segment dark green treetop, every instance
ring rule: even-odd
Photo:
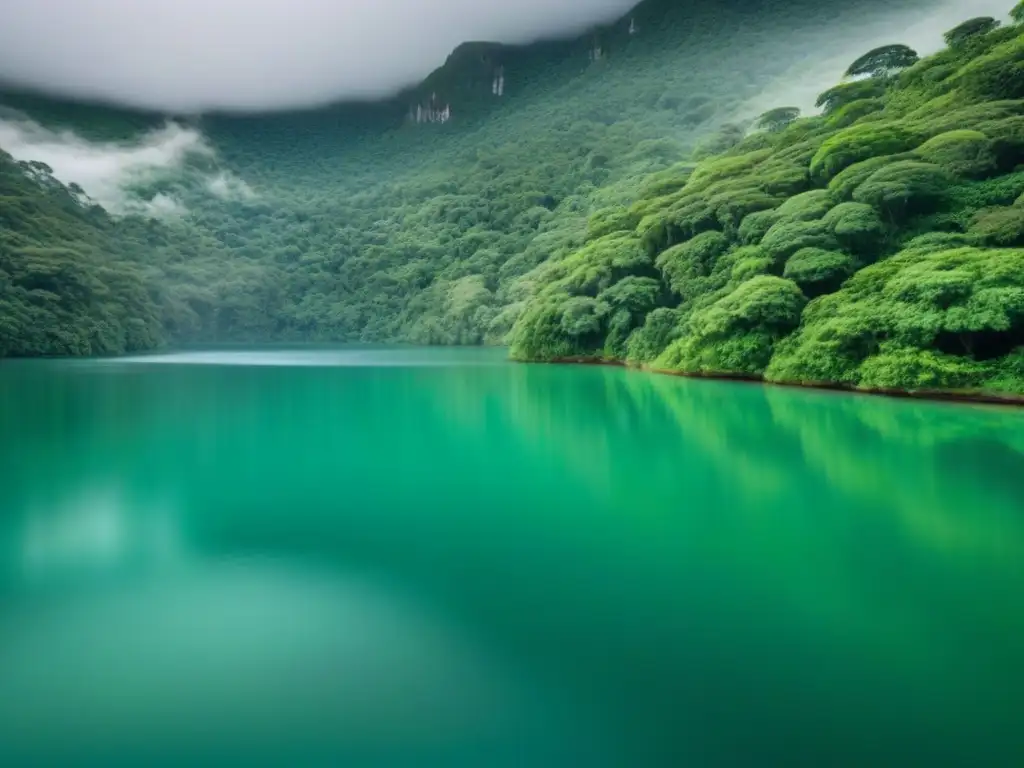
[[[948,46],[955,48],[976,37],[991,32],[1001,26],[1000,22],[991,17],[976,17],[958,25],[944,34],[944,40]]]
[[[864,75],[883,77],[916,64],[920,60],[917,52],[904,44],[891,44],[878,47],[866,53],[853,62],[844,74],[848,77]]]

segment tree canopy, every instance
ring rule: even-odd
[[[967,21],[943,50],[922,60],[907,45],[882,45],[851,64],[845,80],[818,96],[822,114],[803,117],[795,107],[779,107],[749,121],[751,101],[832,41],[830,23],[853,24],[886,0],[864,0],[827,8],[812,0],[791,0],[767,14],[718,3],[647,3],[641,34],[609,29],[598,64],[578,42],[465,48],[423,84],[389,101],[270,116],[208,115],[201,126],[213,152],[166,173],[138,179],[131,191],[144,201],[174,200],[182,212],[173,216],[113,215],[89,200],[81,187],[60,184],[47,166],[0,155],[0,355],[114,354],[188,342],[293,341],[395,341],[432,344],[506,344],[518,360],[600,359],[684,372],[885,389],[947,387],[971,391],[1024,393],[1021,292],[1024,204],[1024,37],[1020,27]],[[129,141],[167,118],[6,94],[0,100],[50,126],[109,141]],[[452,108],[448,123],[415,120],[435,94]],[[491,66],[500,53],[508,92],[496,97]],[[724,47],[746,51],[742,59],[719,55]]]
[[[978,36],[987,34],[1001,26],[1000,22],[991,17],[977,17],[964,22],[943,34],[947,46],[957,47]]]
[[[755,122],[756,127],[767,131],[776,132],[781,130],[788,126],[800,116],[800,109],[796,107],[782,107],[770,110],[760,115]]]
[[[916,51],[903,44],[889,44],[872,49],[857,59],[850,65],[845,73],[847,77],[854,77],[864,75],[875,77],[884,77],[912,66],[920,60]]]

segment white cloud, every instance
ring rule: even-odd
[[[814,112],[817,95],[838,83],[849,64],[860,55],[877,46],[892,43],[906,44],[918,51],[923,57],[944,47],[943,33],[969,18],[986,15],[1005,20],[1015,0],[936,0],[935,6],[923,14],[919,8],[914,10],[898,9],[873,19],[866,19],[858,29],[847,29],[839,36],[834,29],[828,31],[829,45],[822,47],[823,53],[797,65],[775,85],[748,105],[752,115],[777,106],[798,106],[806,113]]]
[[[179,216],[187,212],[184,202],[166,191],[141,195],[140,187],[158,180],[180,175],[190,160],[212,161],[215,153],[200,132],[194,129],[170,122],[129,142],[90,142],[70,130],[52,131],[26,118],[0,119],[0,146],[17,160],[43,162],[51,168],[55,177],[66,184],[77,183],[89,197],[113,213],[141,213],[160,217]],[[253,190],[243,181],[222,170],[205,177],[204,187],[208,193],[224,199],[248,200],[255,197]]]
[[[140,106],[189,112],[212,108],[255,109],[301,106],[348,97],[378,96],[419,80],[440,64],[454,47],[467,40],[517,42],[578,31],[595,22],[615,18],[635,4],[635,0],[209,0],[5,0],[0,28],[0,77],[28,86],[91,98],[102,98]]]
[[[243,180],[225,172],[221,172],[207,179],[206,188],[212,194],[220,199],[243,201],[256,199],[256,192]]]

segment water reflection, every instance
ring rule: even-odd
[[[24,607],[0,619],[5,644],[0,663],[5,695],[0,698],[0,746],[17,760],[91,761],[180,765],[217,754],[251,764],[322,764],[325,759],[387,760],[386,764],[429,764],[435,759],[473,761],[507,742],[507,733],[538,731],[533,719],[548,706],[532,700],[527,681],[514,679],[456,625],[364,579],[275,563],[245,562],[195,567],[172,581],[142,580],[112,592]],[[32,734],[61,734],[42,749],[24,738]],[[544,761],[556,758],[540,751],[533,756]]]
[[[23,577],[33,583],[57,579],[78,579],[130,567],[155,568],[179,562],[186,556],[177,514],[171,509],[158,504],[141,505],[133,504],[120,496],[117,488],[108,486],[69,493],[65,499],[53,508],[31,508],[24,519],[18,545]]]
[[[442,690],[451,707],[431,734],[449,734],[447,755],[465,757],[485,744],[504,759],[529,746],[535,759],[511,764],[742,765],[1012,764],[1024,762],[1024,743],[1017,724],[1024,687],[1024,602],[1024,412],[904,401],[660,377],[607,368],[479,364],[399,365],[378,366],[44,364],[7,369],[0,377],[0,473],[5,479],[0,536],[13,535],[44,569],[159,560],[156,550],[177,550],[186,567],[104,582],[89,596],[67,592],[59,609],[8,581],[0,590],[26,610],[3,629],[35,627],[19,647],[18,668],[41,669],[63,651],[49,635],[90,637],[91,625],[112,627],[105,644],[85,643],[71,679],[93,681],[120,668],[136,635],[145,662],[185,648],[223,669],[179,666],[180,682],[149,672],[135,692],[144,704],[136,713],[109,710],[107,739],[161,711],[160,688],[210,697],[240,735],[246,727],[323,744],[327,727],[311,712],[336,713],[334,733],[386,733],[413,750],[429,741],[416,727]],[[269,672],[308,656],[370,669],[384,692],[408,675],[415,697],[381,710],[360,686],[322,689],[300,663],[292,683]],[[24,673],[19,694],[35,700],[36,725],[68,728],[56,682],[38,686]],[[285,717],[276,731],[250,709],[279,685]],[[351,596],[352,572],[376,586],[369,601]],[[154,740],[189,740],[188,733],[153,724]],[[169,626],[167,646],[134,626]],[[342,629],[346,622],[367,628],[356,645]],[[351,708],[361,701],[374,716],[372,725]],[[416,650],[419,636],[447,638]],[[88,500],[81,489],[111,487]]]

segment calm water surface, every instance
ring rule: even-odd
[[[112,361],[3,361],[0,365],[0,765],[183,765],[580,767],[1024,765],[1024,412],[664,378],[609,368],[509,365],[500,350],[302,349],[192,353]]]

